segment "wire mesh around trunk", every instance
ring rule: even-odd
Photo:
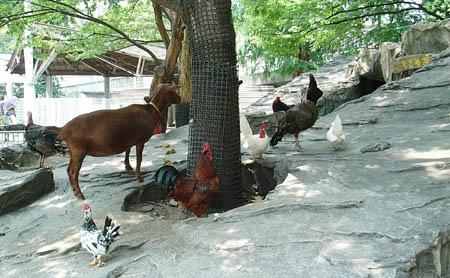
[[[176,128],[181,127],[189,123],[190,116],[189,113],[189,103],[180,103],[175,105],[175,114]]]
[[[190,111],[190,117],[194,119],[190,126],[189,138],[188,175],[193,175],[204,142],[208,141],[211,145],[214,164],[219,177],[220,187],[220,194],[210,202],[209,206],[215,208],[228,209],[236,207],[244,203],[240,154],[239,110],[238,101],[238,92],[239,82],[237,74],[235,46],[235,35],[231,19],[231,0],[212,0],[208,1],[196,0],[183,0],[183,13],[188,28],[191,56],[191,79],[192,85]]]

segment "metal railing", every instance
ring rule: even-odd
[[[24,143],[24,140],[25,130],[16,130],[12,131],[0,131],[0,148],[9,147],[7,146],[15,145],[19,145]]]

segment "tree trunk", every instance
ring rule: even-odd
[[[193,119],[190,128],[189,136],[188,175],[192,176],[202,149],[204,141],[208,141],[211,145],[213,161],[219,176],[220,186],[220,194],[212,200],[209,206],[214,208],[229,209],[236,207],[244,203],[240,154],[240,139],[238,93],[239,82],[237,72],[235,42],[235,34],[232,22],[230,0],[182,0],[181,5],[184,21],[188,29],[191,54],[192,72],[192,100],[190,110],[190,114]]]
[[[183,37],[183,33],[181,30],[182,23],[180,14],[178,12],[173,22],[172,27],[172,34],[170,42],[167,48],[165,60],[160,66],[155,67],[154,78],[153,78],[149,94],[151,97],[159,84],[166,83],[172,83],[173,78],[174,70],[176,66],[178,57],[181,49]]]

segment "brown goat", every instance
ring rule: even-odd
[[[78,178],[79,172],[83,161],[86,155],[97,157],[108,156],[121,153],[125,151],[125,169],[129,171],[133,170],[129,162],[129,155],[131,146],[136,146],[136,170],[135,174],[139,182],[143,181],[140,170],[144,145],[151,137],[156,126],[167,109],[172,104],[180,103],[180,96],[175,92],[181,87],[162,84],[158,89],[149,103],[144,105],[134,104],[123,108],[111,110],[101,110],[77,116],[61,128],[53,126],[44,127],[43,130],[55,130],[65,140],[70,152],[70,161],[67,171],[72,189],[77,197],[84,200],[84,196],[79,187]]]

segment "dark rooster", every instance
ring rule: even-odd
[[[274,100],[272,105],[273,111],[274,112],[282,111],[286,111],[290,108],[294,106],[295,105],[288,105],[280,100],[280,96],[276,96],[275,100]]]
[[[40,155],[40,162],[39,167],[42,168],[44,164],[44,158],[53,155],[58,152],[64,154],[66,153],[67,147],[64,141],[58,136],[57,132],[50,130],[41,130],[42,126],[33,123],[32,115],[31,111],[27,113],[28,118],[28,122],[25,131],[25,139],[29,148]]]
[[[277,129],[270,142],[270,146],[275,146],[278,142],[282,140],[283,136],[288,133],[295,135],[296,149],[298,152],[303,151],[299,143],[298,136],[300,132],[309,128],[312,127],[318,118],[318,112],[314,102],[309,99],[314,99],[317,101],[320,97],[313,95],[318,91],[308,91],[308,93],[304,87],[301,92],[302,99],[301,103],[297,104],[286,112],[283,117],[279,118]],[[313,94],[310,96],[309,94]]]
[[[212,156],[209,143],[205,141],[202,153],[198,161],[196,169],[192,178],[183,177],[181,173],[176,168],[171,165],[164,166],[158,169],[155,174],[155,182],[160,185],[163,192],[167,192],[169,197],[171,197],[180,203],[183,207],[192,212],[198,217],[204,214],[209,201],[219,192],[219,180],[212,160]]]
[[[310,80],[307,93],[307,99],[311,101],[316,105],[319,98],[322,97],[323,93],[317,86],[316,80],[312,74],[309,74],[309,78]]]

